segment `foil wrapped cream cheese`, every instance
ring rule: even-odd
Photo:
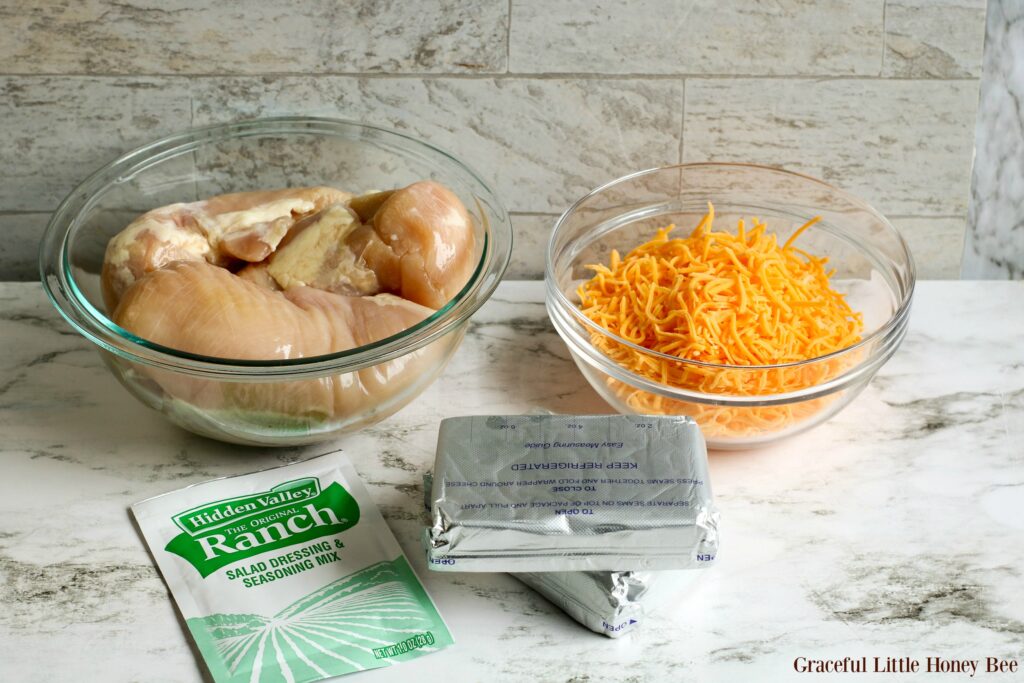
[[[614,638],[622,636],[638,627],[655,607],[672,602],[690,588],[703,573],[696,570],[677,570],[646,572],[629,571],[595,572],[568,572],[518,573],[512,575],[553,603],[578,622],[592,631]]]
[[[460,417],[441,421],[431,496],[431,526],[425,533],[429,568],[439,571],[563,572],[568,571],[638,571],[699,568],[714,562],[718,547],[717,516],[709,483],[705,443],[696,424],[690,418],[621,415],[597,416],[528,415]]]
[[[510,574],[515,578],[541,595],[588,629],[611,638],[618,638],[636,629],[656,607],[664,605],[677,599],[695,585],[702,572],[697,570],[647,571],[523,572]],[[432,506],[431,495],[434,477],[430,472],[423,474],[424,507],[430,512]]]

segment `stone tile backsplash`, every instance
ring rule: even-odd
[[[780,79],[767,83],[758,79],[688,79],[686,84],[683,161],[745,161],[800,170],[865,198],[887,216],[963,216],[967,207],[977,82],[969,81],[857,79],[811,80]]]
[[[985,31],[985,0],[887,0],[885,21],[886,45],[882,76],[905,78],[977,78],[982,73],[982,49]]]
[[[244,74],[342,72],[415,73],[493,73],[506,71],[507,3],[472,0],[417,0],[413,3],[396,0],[259,0],[242,3],[181,0],[164,3],[118,2],[111,0],[51,0],[40,3],[0,2],[0,65],[9,73],[166,74]]]
[[[769,75],[878,75],[883,51],[883,0],[838,0],[827,2],[741,2],[638,0],[623,2],[580,0],[512,0],[509,69],[514,72],[551,73]]]
[[[318,113],[392,126],[452,150],[493,183],[514,218],[516,246],[509,278],[541,277],[546,239],[558,214],[589,189],[627,172],[682,161],[721,160],[766,163],[816,175],[865,198],[889,216],[913,245],[921,277],[956,277],[960,269],[984,28],[984,0],[699,1],[680,3],[640,0],[630,3],[518,0],[429,0],[411,5],[395,1],[202,3],[186,0],[160,5],[104,0],[0,3],[0,190],[0,279],[34,279],[37,243],[48,214],[76,183],[110,158],[158,136],[197,125],[276,114]]]
[[[487,181],[493,182],[507,209],[514,212],[559,212],[599,183],[630,170],[678,162],[683,86],[678,80],[635,80],[492,78],[448,78],[416,79],[338,77],[308,77],[203,79],[193,91],[193,121],[198,126],[228,119],[299,113],[337,116],[373,122],[407,132],[447,149],[479,171]]]

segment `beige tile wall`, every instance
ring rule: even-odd
[[[543,268],[543,248],[556,214],[588,189],[631,170],[682,161],[746,159],[816,174],[872,201],[908,234],[923,277],[955,277],[959,270],[984,28],[984,0],[728,0],[597,2],[590,0],[423,0],[413,3],[394,0],[259,0],[243,3],[184,0],[0,0],[0,278],[35,278],[35,249],[49,213],[76,182],[109,158],[160,135],[196,125],[270,114],[314,113],[363,120],[402,129],[454,150],[493,183],[513,215],[517,238],[510,277],[539,277]]]

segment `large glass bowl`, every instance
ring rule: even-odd
[[[320,441],[373,424],[395,412],[417,396],[440,373],[463,339],[469,317],[488,299],[500,281],[511,254],[511,223],[499,200],[477,174],[448,153],[398,132],[342,120],[305,117],[285,117],[206,127],[161,139],[127,154],[100,169],[69,194],[52,217],[41,245],[40,264],[43,285],[56,308],[76,330],[97,345],[109,369],[134,396],[188,430],[224,441],[255,445],[294,445]],[[401,187],[423,179],[434,179],[456,192],[474,219],[478,262],[469,282],[449,303],[421,323],[376,343],[325,356],[277,361],[247,361],[199,356],[163,347],[132,335],[109,320],[100,291],[99,278],[106,243],[136,216],[155,207],[237,191],[327,184],[354,193]],[[244,399],[213,407],[193,398],[199,395],[236,396],[267,395],[266,383],[292,393],[332,379],[344,383],[357,374],[376,389],[351,409],[328,412],[296,408],[283,413],[248,408]],[[400,373],[401,381],[388,381],[403,364],[416,361],[421,371]]]
[[[905,241],[891,224],[867,203],[814,178],[772,168],[739,164],[697,163],[647,170],[618,179],[586,195],[559,218],[549,244],[546,263],[546,302],[550,317],[585,377],[616,410],[625,413],[689,415],[698,421],[710,446],[721,449],[750,447],[772,442],[820,424],[852,401],[897,348],[906,332],[915,280],[913,260]],[[653,236],[657,228],[675,223],[683,236],[693,229],[707,210],[709,200],[715,206],[715,230],[735,232],[738,219],[759,217],[782,241],[815,215],[823,219],[800,236],[796,244],[811,254],[828,257],[828,267],[836,269],[832,284],[846,295],[851,306],[864,315],[864,329],[860,343],[829,355],[800,362],[765,366],[730,366],[684,360],[642,348],[596,325],[580,311],[577,287],[592,275],[585,265],[608,262],[612,248],[624,255]],[[721,385],[744,388],[743,393],[709,393],[687,386],[665,383],[631,371],[614,358],[637,353],[676,377],[722,377]],[[749,387],[788,387],[782,394]]]

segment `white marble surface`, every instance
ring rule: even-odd
[[[962,276],[968,278],[1024,279],[1024,3],[1019,0],[990,0],[987,18],[987,33],[984,60],[984,75],[982,79],[975,135],[975,154],[965,248],[962,263]]]
[[[920,284],[909,333],[901,349],[860,398],[826,425],[775,447],[749,452],[711,454],[712,480],[724,521],[721,560],[693,593],[665,606],[642,629],[616,642],[587,632],[508,575],[427,573],[416,538],[424,521],[420,478],[431,458],[441,416],[544,408],[562,412],[599,412],[606,408],[581,378],[546,320],[539,283],[508,282],[473,320],[471,332],[446,374],[413,405],[373,429],[331,445],[347,451],[451,626],[457,646],[391,670],[359,674],[358,681],[623,681],[792,680],[794,657],[892,656],[1007,657],[1024,660],[1024,358],[1024,283],[927,282]],[[137,403],[119,387],[87,343],[60,321],[35,283],[0,285],[0,612],[0,681],[197,681],[202,675],[163,585],[126,512],[131,502],[209,478],[248,471],[322,452],[331,446],[272,451],[223,446],[179,431]],[[927,675],[922,680],[968,680],[963,676]],[[886,675],[855,680],[912,680],[918,678]],[[1010,681],[1014,676],[978,675],[977,680]]]

